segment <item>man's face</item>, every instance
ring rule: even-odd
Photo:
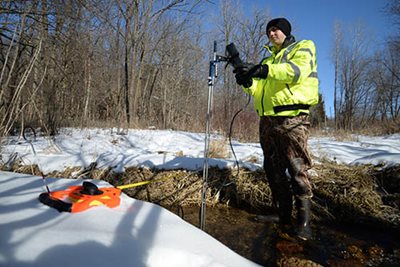
[[[279,28],[272,26],[274,27],[269,28],[268,31],[268,36],[271,43],[276,47],[280,48],[284,41],[286,37],[286,36]]]

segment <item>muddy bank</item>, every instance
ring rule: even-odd
[[[209,169],[209,189],[207,195],[206,230],[211,235],[238,253],[251,260],[265,266],[400,266],[400,166],[383,169],[372,166],[364,166],[352,167],[326,162],[315,166],[311,173],[314,189],[312,226],[315,240],[303,243],[280,239],[276,233],[277,227],[272,207],[271,194],[263,172],[243,170],[237,175],[236,170]],[[65,171],[48,174],[49,177],[102,179],[116,186],[136,183],[146,181],[146,185],[134,186],[123,191],[131,197],[155,203],[167,208],[195,226],[199,226],[199,210],[201,197],[202,173],[182,170],[166,171],[135,168],[127,169],[125,173],[114,173],[109,169],[99,169],[93,164],[86,169],[71,168]],[[15,164],[11,170],[39,175],[38,167]]]

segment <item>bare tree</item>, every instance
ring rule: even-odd
[[[18,122],[23,123],[25,114],[27,110],[27,104],[32,101],[32,96],[37,92],[36,88],[32,91],[27,90],[28,85],[32,84],[32,75],[34,67],[42,51],[42,38],[33,37],[38,29],[34,22],[35,16],[40,13],[34,3],[29,5],[23,5],[23,3],[18,1],[14,2],[1,3],[2,7],[2,11],[6,14],[1,22],[3,26],[0,37],[3,44],[1,54],[2,61],[0,80],[0,112],[1,116],[0,127],[2,136],[8,134],[15,126]]]
[[[26,124],[43,127],[50,134],[55,134],[59,126],[117,125],[121,127],[142,127],[151,126],[199,131],[203,129],[207,103],[206,77],[212,52],[212,41],[217,40],[219,45],[218,53],[223,54],[224,47],[231,42],[235,43],[243,60],[247,62],[258,63],[263,56],[263,47],[267,41],[265,30],[266,22],[270,19],[268,10],[254,10],[247,18],[242,14],[241,0],[223,0],[217,4],[204,0],[147,1],[141,0],[60,0],[10,1],[0,0],[0,129],[2,135]],[[369,64],[372,58],[367,52],[367,42],[359,29],[353,33],[352,43],[344,43],[340,36],[342,29],[337,27],[334,53],[335,71],[335,115],[338,127],[349,129],[375,121],[395,121],[399,115],[399,99],[398,44],[394,38],[385,50],[373,58],[382,68],[375,68],[376,64]],[[228,131],[233,114],[245,105],[248,99],[240,87],[236,85],[232,69],[221,67],[215,90],[213,127],[222,132]],[[236,122],[235,130],[242,136],[257,136],[257,117],[250,104]],[[213,24],[204,24],[204,18],[210,19],[209,14],[201,12],[212,5],[216,18]]]
[[[338,97],[339,97],[338,92],[338,81],[339,69],[340,49],[340,45],[342,42],[342,36],[341,27],[340,25],[337,21],[334,26],[335,36],[334,46],[333,53],[333,59],[335,68],[334,79],[334,113],[335,129],[339,129],[339,113],[338,100],[339,102]]]
[[[221,13],[217,18],[216,23],[218,31],[215,36],[223,36],[223,44],[225,46],[232,42],[234,43],[240,52],[240,56],[245,62],[258,63],[263,56],[262,50],[267,40],[265,27],[269,18],[268,11],[255,9],[251,13],[248,17],[245,17],[242,11],[243,9],[240,1],[225,0],[220,1]],[[242,88],[236,84],[232,70],[229,66],[223,73],[222,88],[218,92],[215,103],[215,126],[223,132],[227,133],[230,127],[232,116],[246,104],[248,98],[243,92]],[[257,117],[254,113],[251,106],[248,106],[247,114],[241,118],[238,118],[236,130],[240,131],[242,136],[254,136],[258,134],[250,134],[248,129],[258,129],[253,124],[257,122]]]
[[[367,71],[370,63],[370,59],[367,55],[368,49],[368,43],[363,33],[362,26],[358,25],[351,34],[353,38],[347,43],[342,42],[335,45],[335,63],[337,71],[337,90],[335,95],[336,103],[336,111],[335,116],[337,116],[338,126],[345,129],[352,130],[355,122],[359,114],[358,112],[361,107],[363,100],[367,94],[370,86],[367,82]],[[336,39],[337,42],[341,42],[340,35]],[[340,30],[335,32],[339,34]]]
[[[398,121],[400,113],[400,82],[399,69],[400,57],[392,43],[388,44],[388,48],[375,56],[374,60],[376,63],[370,71],[368,80],[374,87],[373,101],[372,110],[370,105],[368,109],[374,113],[370,114],[372,120],[378,120],[383,123],[387,123],[390,121]]]

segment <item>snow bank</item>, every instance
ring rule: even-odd
[[[124,194],[121,195],[121,203],[119,207],[111,209],[104,206],[92,208],[84,212],[78,213],[61,213],[39,202],[37,198],[44,190],[41,178],[33,176],[7,172],[0,172],[0,266],[87,266],[106,267],[115,266],[156,267],[161,266],[181,267],[213,266],[218,267],[227,266],[232,267],[259,266],[240,256],[206,233],[186,222],[176,215],[157,205],[133,199]],[[51,190],[65,189],[72,185],[81,185],[82,180],[60,179],[47,179]],[[101,181],[92,181],[100,187],[109,187],[110,185]]]

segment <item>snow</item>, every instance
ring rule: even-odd
[[[42,191],[42,182],[40,177],[26,175],[8,172],[0,172],[0,232],[0,266],[135,266],[213,266],[217,267],[228,266],[258,266],[240,256],[204,232],[165,209],[153,204],[131,198],[124,194],[121,195],[121,204],[113,209],[102,206],[92,208],[80,213],[61,213],[40,203],[37,198]],[[64,189],[72,185],[80,185],[82,181],[78,180],[48,178],[49,187],[56,189]],[[101,188],[111,186],[103,181],[92,181]]]
[[[335,141],[334,138],[310,138],[309,145],[314,156],[320,159],[324,158],[330,160],[336,161],[338,163],[353,165],[365,165],[370,164],[375,165],[379,165],[383,167],[389,167],[400,164],[400,134],[393,134],[395,135],[373,137],[363,136],[355,136],[350,139],[355,139],[358,141]]]
[[[123,172],[126,168],[134,166],[161,169],[175,169],[202,170],[204,161],[204,134],[167,130],[130,130],[126,133],[120,133],[115,129],[80,129],[66,128],[54,139],[38,137],[30,143],[21,138],[15,137],[8,139],[2,150],[3,161],[7,162],[11,155],[17,155],[22,159],[24,164],[38,163],[42,172],[46,174],[56,170],[61,171],[68,167],[74,166],[87,167],[93,162],[97,162],[97,168],[112,167],[115,172]],[[332,137],[311,138],[309,142],[310,148],[314,156],[321,159],[335,160],[339,163],[355,165],[360,164],[369,164],[389,166],[400,163],[400,134],[376,137],[360,136],[351,137],[352,141],[337,141]],[[233,147],[241,166],[254,170],[262,167],[262,151],[258,143],[240,143],[233,140]],[[209,166],[214,166],[222,168],[231,168],[237,165],[231,152],[230,157],[225,159],[213,158],[209,159]],[[211,135],[211,140],[222,139],[218,134]]]
[[[206,233],[165,209],[154,204],[133,199],[122,193],[120,206],[112,209],[104,206],[96,207],[80,213],[61,213],[40,203],[38,199],[39,194],[45,191],[41,177],[0,171],[0,266],[152,266],[175,266],[258,266],[234,252]],[[114,129],[77,129],[65,128],[55,139],[39,136],[34,140],[11,137],[2,143],[1,162],[10,164],[13,159],[20,159],[25,164],[37,163],[44,174],[55,170],[60,171],[72,166],[88,167],[91,163],[96,162],[98,168],[112,167],[116,173],[133,166],[161,169],[175,169],[202,170],[204,161],[204,134],[163,130],[130,130],[122,134]],[[350,141],[339,142],[330,137],[314,137],[309,140],[310,148],[317,161],[321,158],[352,165],[369,164],[385,166],[392,166],[400,163],[400,135],[391,135],[378,137],[356,136]],[[241,143],[234,141],[233,146],[241,166],[251,169],[262,168],[262,152],[258,143]],[[50,178],[45,179],[52,190],[62,190],[72,185],[82,185],[82,180]],[[237,164],[231,153],[229,157],[222,159],[209,159],[209,166],[234,168]],[[101,187],[111,187],[105,181],[91,181]],[[215,134],[211,140],[222,138]]]

